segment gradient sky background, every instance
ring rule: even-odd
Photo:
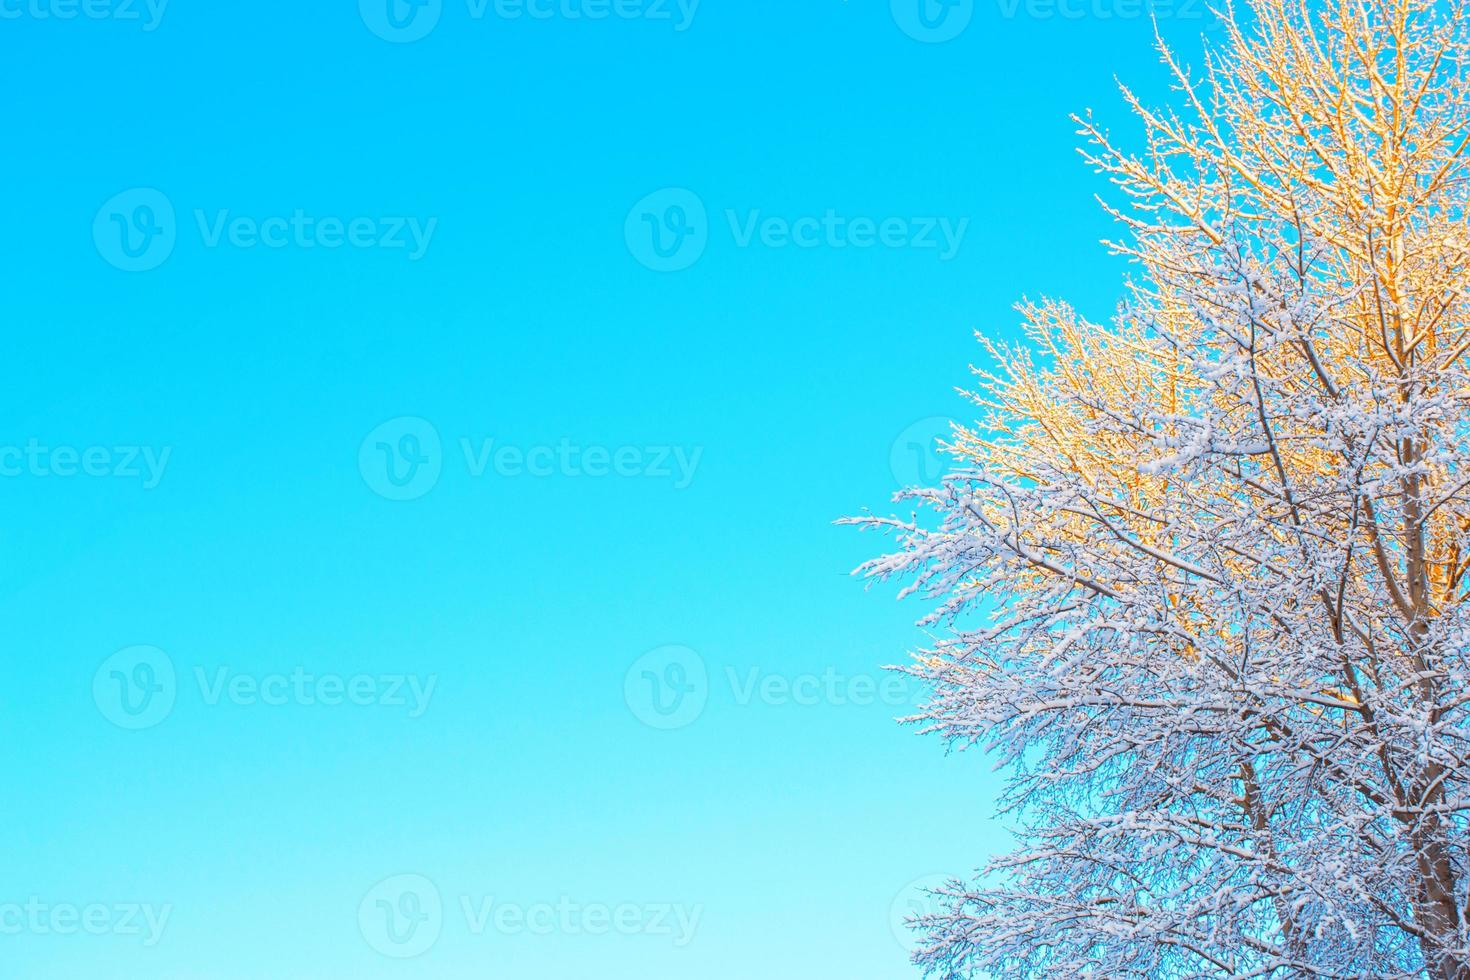
[[[28,464],[0,479],[1,730],[10,792],[0,814],[0,977],[35,978],[882,978],[915,976],[891,927],[896,900],[915,878],[969,872],[1007,842],[990,811],[997,778],[981,754],[945,758],[942,744],[892,724],[904,704],[741,698],[749,676],[873,678],[920,642],[919,606],[846,575],[884,542],[830,523],[867,507],[887,512],[896,482],[919,471],[906,443],[966,406],[953,393],[980,354],[971,331],[1013,332],[1020,295],[1062,294],[1096,317],[1109,314],[1124,271],[1095,244],[1108,230],[1066,115],[1090,106],[1128,132],[1114,74],[1154,102],[1168,94],[1136,1],[1088,0],[1067,18],[1042,1],[979,0],[927,36],[908,2],[702,0],[684,29],[672,18],[509,17],[444,0],[432,32],[411,44],[384,40],[374,4],[171,1],[152,31],[143,1],[90,1],[0,0],[1,164],[7,195],[1,319],[9,358],[0,445],[169,450],[162,478],[44,474]],[[438,219],[428,249],[207,246],[194,213],[263,219],[301,211],[315,218]],[[831,209],[844,219],[969,219],[960,249],[742,246],[725,214],[818,218]],[[302,668],[315,676],[409,675],[438,685],[421,717],[402,706],[210,703],[195,672],[262,679]],[[701,451],[694,477],[471,474],[459,440],[498,445],[636,447]],[[473,930],[460,906],[482,903],[700,908],[692,943],[666,935]],[[417,500],[386,500],[368,433],[402,416],[427,419],[441,440],[438,481]],[[671,644],[695,651],[708,672],[703,713],[674,731],[645,724],[640,657]],[[163,650],[177,671],[172,711],[141,731],[113,724],[110,656],[139,644]],[[436,943],[414,959],[381,955],[377,883],[404,873],[426,877],[443,901]],[[15,908],[34,900],[49,907],[171,906],[163,936],[44,934]],[[110,215],[135,216],[135,188],[157,188],[175,210],[173,251],[152,271],[124,272]],[[640,216],[671,220],[663,188],[687,188],[706,209],[704,252],[682,272],[655,272]],[[1203,5],[1164,11],[1163,31],[1197,53]]]

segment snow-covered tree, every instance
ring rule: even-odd
[[[1470,365],[1470,237],[1466,153],[1470,137],[1470,33],[1458,7],[1428,0],[1253,0],[1248,15],[1232,18],[1198,78],[1160,47],[1178,82],[1178,111],[1154,111],[1123,90],[1147,137],[1139,154],[1125,150],[1088,116],[1079,120],[1089,161],[1116,186],[1119,250],[1138,270],[1112,322],[1092,324],[1062,302],[1023,303],[1026,344],[987,343],[994,367],[976,373],[977,424],[953,433],[954,468],[940,487],[905,490],[914,518],[854,517],[851,522],[896,536],[895,551],[860,570],[932,599],[934,644],[905,667],[933,690],[915,722],[960,746],[988,746],[1009,774],[1002,807],[1019,833],[1018,847],[977,876],[942,889],[941,913],[921,917],[918,963],[940,977],[1391,977],[1470,978]]]

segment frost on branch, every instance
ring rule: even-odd
[[[959,745],[986,745],[1010,774],[1002,808],[1020,828],[1020,846],[973,881],[946,888],[943,913],[924,917],[917,962],[937,977],[1391,977],[1470,978],[1470,744],[1470,612],[1470,403],[1466,149],[1470,128],[1465,36],[1460,10],[1422,0],[1299,7],[1279,0],[1255,0],[1246,30],[1233,25],[1197,82],[1163,51],[1178,80],[1181,114],[1153,112],[1124,92],[1149,137],[1142,156],[1123,153],[1091,119],[1079,119],[1089,161],[1122,195],[1120,250],[1140,271],[1113,323],[1089,324],[1063,303],[1024,304],[1025,346],[987,345],[995,368],[978,379],[979,426],[955,434],[956,468],[940,487],[905,491],[922,517],[849,519],[893,536],[897,550],[861,569],[929,599],[946,637],[907,668],[935,691],[914,721]]]

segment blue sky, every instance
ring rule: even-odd
[[[10,364],[0,417],[0,612],[7,625],[0,712],[11,792],[0,814],[0,977],[888,978],[915,975],[890,925],[915,879],[969,871],[1006,842],[989,813],[997,778],[981,755],[954,756],[892,723],[914,697],[880,670],[920,643],[919,607],[846,575],[883,543],[830,522],[868,507],[886,511],[897,483],[933,466],[907,448],[957,412],[977,329],[1010,333],[1020,295],[1064,295],[1095,316],[1109,312],[1124,271],[1095,244],[1108,231],[1066,115],[1091,106],[1126,130],[1113,75],[1155,100],[1167,94],[1137,2],[1001,0],[920,9],[915,2],[444,1],[420,9],[374,2],[218,4],[184,0],[0,0],[7,226],[2,319]],[[1180,0],[1161,23],[1193,53],[1204,11]]]

